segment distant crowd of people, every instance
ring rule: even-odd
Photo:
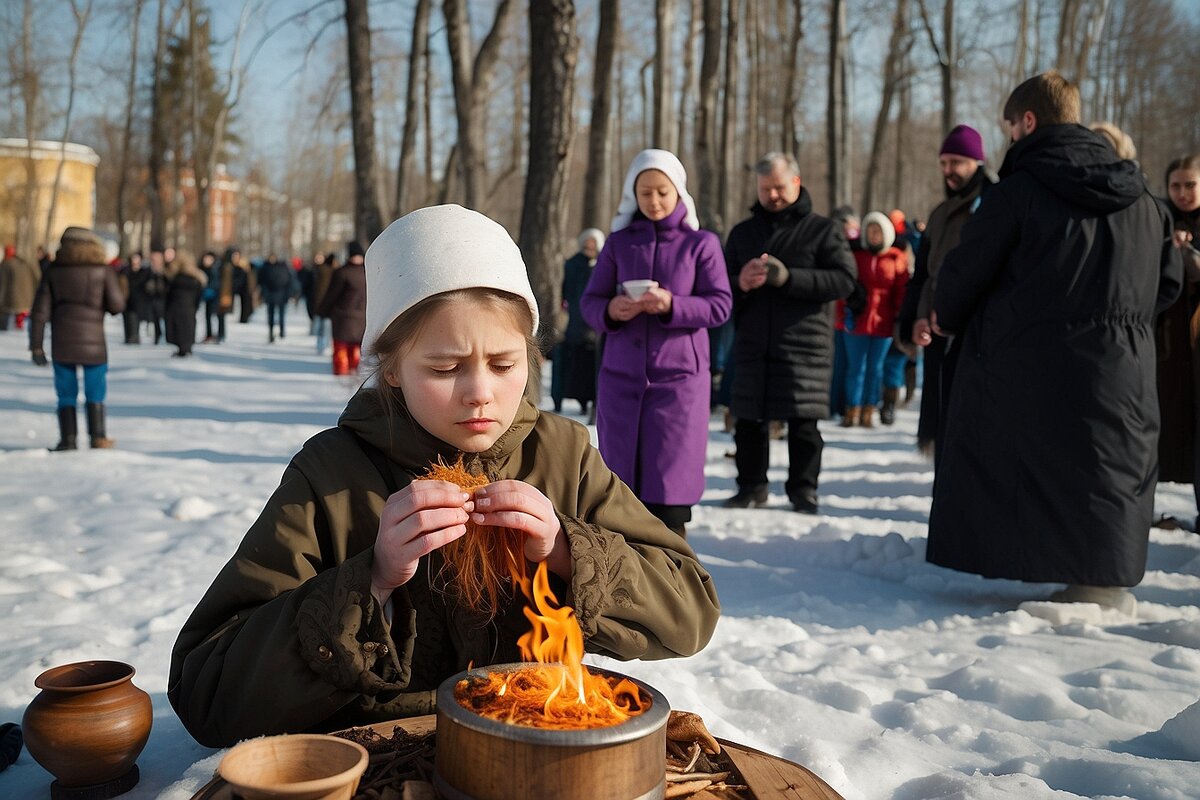
[[[982,135],[966,124],[949,131],[937,154],[946,196],[921,223],[899,210],[817,214],[791,154],[768,152],[754,165],[757,202],[724,240],[701,228],[683,165],[672,152],[644,149],[630,164],[608,235],[592,227],[579,235],[579,251],[564,263],[551,386],[553,408],[572,398],[596,423],[600,453],[610,467],[661,522],[682,536],[704,489],[708,424],[713,408],[728,409],[738,489],[723,505],[744,509],[768,503],[769,439],[787,437],[786,494],[795,512],[817,514],[823,441],[817,422],[834,416],[846,428],[893,424],[897,408],[922,387],[917,443],[937,467],[927,557],[936,563],[989,576],[1071,584],[1063,598],[1126,603],[1119,589],[1141,581],[1156,480],[1195,482],[1200,465],[1200,344],[1197,340],[1200,275],[1200,156],[1180,157],[1166,170],[1166,199],[1152,197],[1128,136],[1110,124],[1081,125],[1079,89],[1052,71],[1014,89],[1003,112],[1012,141],[997,175],[986,167]],[[195,259],[169,247],[73,283],[66,268],[94,262],[90,232],[70,229],[35,293],[38,269],[6,254],[1,325],[32,315],[31,344],[35,361],[44,362],[41,327],[51,319],[63,449],[74,447],[75,365],[83,366],[88,407],[102,403],[103,336],[95,326],[104,313],[125,313],[126,343],[165,339],[185,358],[196,339],[196,310],[203,308],[206,342],[224,342],[229,313],[245,323],[260,301],[268,306],[268,341],[284,337],[288,305],[303,300],[321,352],[332,323],[334,374],[357,373],[368,317],[363,248],[351,242],[344,266],[332,255],[289,264],[272,255],[253,267],[236,248]],[[106,442],[102,412],[91,439]],[[70,336],[89,343],[84,352],[71,349]]]

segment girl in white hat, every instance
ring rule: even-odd
[[[519,251],[501,225],[456,205],[417,210],[390,225],[366,252],[367,308],[366,356],[375,372],[349,403],[336,428],[317,434],[294,456],[273,496],[184,626],[173,652],[168,697],[189,731],[204,745],[223,746],[256,735],[333,729],[431,712],[439,683],[468,667],[522,660],[516,640],[529,629],[522,597],[506,579],[497,587],[465,585],[451,545],[485,535],[484,546],[516,537],[516,559],[531,571],[545,561],[557,599],[574,608],[588,651],[625,659],[692,655],[708,642],[720,611],[711,579],[684,541],[669,531],[604,464],[582,424],[540,411],[528,398],[538,364],[538,310]],[[466,492],[460,484],[424,478],[432,464],[461,459],[480,487]]]

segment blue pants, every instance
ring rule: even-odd
[[[838,416],[843,415],[847,406],[846,397],[846,357],[845,340],[848,336],[847,332],[835,329],[833,333],[834,339],[834,354],[830,384],[830,405],[831,413]]]
[[[876,406],[880,402],[883,362],[891,341],[890,337],[881,337],[847,334],[844,338],[846,353],[846,406],[857,407],[865,405]]]
[[[56,405],[60,408],[68,407],[73,408],[77,405],[78,387],[77,365],[53,361],[54,384],[58,400]],[[90,403],[104,403],[106,398],[107,382],[107,363],[92,365],[83,365],[85,402]]]
[[[908,358],[904,352],[893,346],[888,349],[885,357],[883,369],[883,387],[888,388],[899,388],[905,386],[904,373]]]

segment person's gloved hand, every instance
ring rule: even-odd
[[[766,283],[769,285],[777,288],[783,286],[789,278],[789,274],[785,265],[777,258],[773,256],[766,256],[765,263],[767,268]]]
[[[865,288],[860,282],[856,281],[854,288],[850,295],[844,300],[847,307],[856,313],[861,312],[866,306],[867,297]]]
[[[31,359],[34,364],[41,367],[47,366],[49,362],[43,350],[41,349],[36,349],[31,351]]]

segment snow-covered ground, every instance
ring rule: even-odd
[[[603,663],[653,683],[676,707],[699,711],[717,734],[804,763],[850,799],[1123,797],[1165,800],[1200,796],[1200,536],[1154,530],[1136,619],[1082,605],[1068,618],[1054,605],[1036,602],[1058,587],[987,580],[927,565],[923,559],[932,471],[914,451],[915,410],[907,409],[893,428],[843,430],[826,422],[820,517],[793,514],[782,491],[786,448],[773,442],[772,501],[767,509],[731,511],[718,506],[735,488],[730,438],[714,419],[709,450],[707,492],[688,537],[714,575],[725,612],[711,644],[696,657],[666,662]],[[189,798],[211,775],[221,754],[192,742],[165,697],[169,651],[180,626],[276,485],[285,463],[307,437],[334,422],[355,384],[330,376],[327,358],[315,355],[303,313],[292,311],[292,335],[269,346],[262,312],[248,325],[232,324],[224,346],[198,345],[192,359],[173,359],[167,345],[122,346],[119,318],[110,318],[109,433],[119,441],[116,450],[49,454],[57,438],[51,372],[29,363],[24,332],[0,332],[0,722],[19,721],[41,670],[85,658],[127,661],[138,669],[134,682],[152,695],[155,717],[150,742],[139,760],[142,780],[129,798]],[[0,798],[47,797],[50,776],[26,754],[0,776]],[[1191,506],[1191,487],[1167,485],[1159,488],[1159,511],[1186,514]]]

